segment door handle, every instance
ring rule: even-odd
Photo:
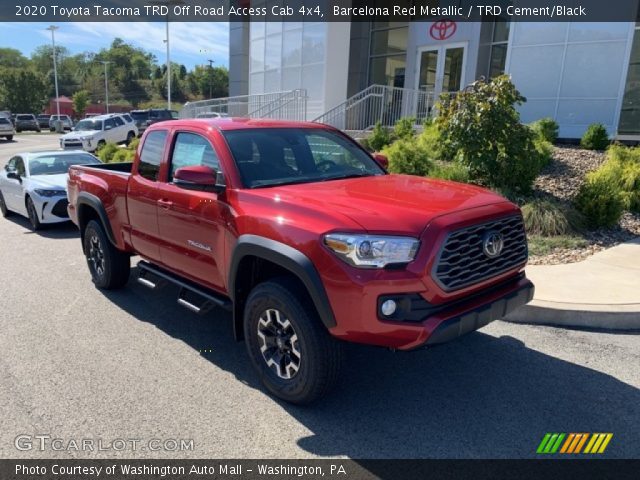
[[[157,204],[159,207],[167,210],[171,208],[173,204],[174,203],[168,200],[161,199],[157,201]]]

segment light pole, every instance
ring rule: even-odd
[[[55,85],[56,101],[57,121],[60,122],[60,117],[59,94],[58,85],[57,70],[56,51],[55,40],[55,36],[54,32],[60,28],[56,26],[52,25],[45,29],[51,31],[52,39],[52,54],[54,70],[54,81]],[[56,130],[59,130],[58,126],[61,123],[56,123]]]
[[[110,61],[98,61],[104,65],[105,79],[105,96],[106,112],[108,115],[109,111],[109,105],[108,84],[108,69],[107,65],[111,63]]]
[[[171,74],[170,51],[170,32],[169,25],[170,11],[168,11],[166,19],[166,39],[163,41],[166,43],[167,51],[167,106],[168,110],[171,110]],[[184,4],[184,0],[155,0],[151,1],[151,5],[161,5],[169,7]]]
[[[213,98],[212,97],[212,93],[213,75],[213,68],[212,66],[214,62],[214,60],[210,59],[208,59],[209,67],[209,99]]]

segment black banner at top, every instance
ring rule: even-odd
[[[394,22],[429,21],[445,19],[458,22],[502,20],[536,22],[631,22],[640,21],[639,0],[618,0],[612,1],[592,0],[353,0],[3,0],[3,7],[0,11],[0,22],[7,22],[209,22],[265,21],[270,22]]]

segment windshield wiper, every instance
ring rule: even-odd
[[[359,172],[357,173],[353,173],[337,176],[325,178],[320,181],[344,180],[342,179],[358,178],[372,176],[376,175],[371,173],[365,172]]]

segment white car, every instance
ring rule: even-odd
[[[89,153],[81,152],[44,151],[33,153],[23,153],[12,157],[5,166],[4,170],[0,171],[0,212],[5,218],[13,212],[28,217],[33,230],[38,230],[42,224],[65,222],[69,220],[67,210],[67,184],[68,170],[71,165],[100,164],[100,160]]]
[[[138,130],[134,122],[119,114],[106,114],[82,120],[76,124],[72,132],[64,135],[60,138],[60,147],[65,150],[73,149],[77,150],[81,149],[90,152],[94,152],[103,145],[107,143],[124,143],[128,144],[137,137]]]

